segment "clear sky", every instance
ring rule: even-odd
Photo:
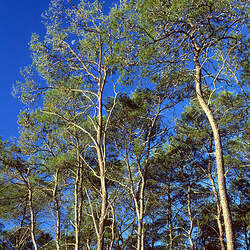
[[[17,116],[20,110],[23,108],[20,102],[11,95],[13,85],[19,80],[23,80],[20,74],[20,69],[31,63],[30,53],[28,44],[32,33],[36,33],[42,35],[45,33],[45,28],[41,21],[41,14],[45,12],[48,8],[50,0],[2,0],[0,6],[0,61],[1,59],[0,68],[0,85],[1,83],[0,92],[0,137],[7,139],[18,136]],[[111,2],[119,2],[115,0],[111,1],[107,0],[105,2],[105,8],[112,6]]]
[[[22,107],[19,101],[12,96],[12,87],[16,81],[22,79],[19,72],[22,67],[32,62],[31,61],[30,53],[28,44],[32,33],[45,34],[45,29],[41,22],[41,15],[49,6],[49,0],[2,0],[0,7],[0,53],[1,57],[0,76],[0,81],[1,85],[0,90],[0,136],[7,140],[11,137],[15,137],[18,135],[17,116]]]

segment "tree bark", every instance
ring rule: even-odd
[[[189,183],[188,182],[188,186],[187,201],[188,205],[187,207],[188,211],[188,215],[190,223],[190,227],[188,232],[188,236],[190,243],[190,249],[192,250],[194,249],[194,245],[192,237],[193,227],[193,219],[191,209],[191,187]]]
[[[201,66],[198,60],[198,55],[195,55],[194,59],[195,69],[195,73],[196,93],[198,100],[202,109],[206,115],[209,122],[211,126],[213,134],[215,146],[215,151],[217,170],[218,183],[221,205],[223,214],[227,244],[227,250],[235,250],[234,244],[234,240],[231,216],[228,199],[227,195],[225,178],[224,167],[223,151],[222,150],[221,140],[217,123],[211,110],[205,101],[202,94],[201,85]]]
[[[209,178],[212,184],[213,191],[216,201],[217,213],[216,220],[217,218],[217,223],[219,231],[219,237],[221,250],[225,250],[225,246],[223,238],[223,227],[221,221],[221,209],[218,193],[216,189],[216,187],[212,176],[210,175],[212,174],[209,174]]]
[[[74,200],[75,198],[74,207],[74,219],[75,237],[75,250],[78,250],[79,248],[79,210],[79,199],[78,194],[79,188],[79,172],[80,170],[78,166],[77,165],[77,170],[75,182],[74,193]]]
[[[224,238],[223,235],[224,235],[223,228],[221,220],[221,208],[219,196],[212,173],[213,158],[211,155],[213,148],[213,139],[211,135],[210,140],[210,145],[208,153],[209,153],[208,173],[208,176],[211,183],[213,192],[216,202],[217,215],[216,218],[219,231],[219,238],[221,250],[225,250]]]
[[[137,229],[137,244],[136,249],[139,250],[141,249],[142,239],[141,235],[142,235],[143,216],[143,209],[141,209],[141,205],[145,204],[141,202],[140,201],[142,197],[143,197],[144,193],[142,193],[142,189],[138,190],[137,193],[139,194],[138,197],[134,189],[134,181],[133,181],[131,169],[128,160],[128,155],[127,155],[125,160],[127,166],[129,179],[131,187],[130,188],[130,192],[134,201],[135,208],[137,219],[137,224],[138,222]],[[141,172],[141,177],[142,177],[138,183],[137,184],[138,189],[141,188],[141,182],[143,178],[142,174]],[[140,167],[139,168],[140,170]]]
[[[82,188],[83,182],[83,176],[82,165],[80,157],[80,146],[79,139],[77,133],[75,133],[76,140],[77,154],[77,169],[75,183],[75,191],[74,189],[75,201],[74,209],[75,217],[75,250],[76,250],[80,249],[80,239],[79,235],[82,219],[82,214],[83,192]]]
[[[58,179],[59,169],[56,170],[55,178],[55,182],[53,192],[53,198],[55,206],[56,212],[56,227],[55,231],[56,237],[56,249],[59,250],[60,250],[60,239],[61,233],[60,229],[61,223],[60,211],[60,207],[57,195],[58,191]]]
[[[21,246],[23,236],[22,230],[24,223],[27,207],[28,202],[29,198],[28,195],[26,195],[24,208],[21,221],[20,224],[20,228],[18,232],[17,239],[15,245],[16,249],[19,250],[20,250],[22,246]]]
[[[145,184],[145,180],[143,177],[142,180],[139,196],[139,207],[138,224],[137,241],[137,250],[144,250],[144,232],[143,228],[144,224],[143,222],[144,212],[144,198]]]
[[[100,161],[99,155],[98,157],[99,165],[100,169],[100,173],[101,189],[101,196],[102,200],[101,209],[101,215],[99,221],[98,241],[98,245],[97,249],[100,250],[102,250],[104,246],[104,223],[106,215],[107,203],[107,192],[106,187],[105,170],[102,161],[101,159]],[[98,156],[100,153],[98,149]]]
[[[38,250],[37,241],[36,243],[35,234],[35,218],[33,206],[33,197],[32,190],[29,179],[28,179],[26,183],[27,183],[28,191],[29,208],[30,212],[30,229],[32,241],[33,245],[35,250]]]
[[[101,206],[101,213],[99,221],[98,240],[97,238],[98,242],[97,250],[101,250],[104,249],[104,232],[105,228],[104,224],[106,215],[107,205],[107,190],[106,186],[105,167],[105,162],[102,149],[102,135],[103,117],[102,110],[103,106],[102,101],[103,84],[99,83],[98,104],[98,109],[99,107],[98,114],[98,118],[97,139],[97,144],[96,148],[97,152],[99,169],[100,173],[101,191],[101,197],[102,201]]]
[[[221,208],[218,191],[217,191],[214,179],[212,175],[211,169],[212,169],[213,160],[211,155],[209,157],[208,175],[208,176],[212,185],[212,188],[213,192],[216,202],[217,214],[216,218],[219,231],[219,238],[221,250],[225,250],[225,246],[223,236],[223,227],[221,221]],[[212,146],[212,139],[211,137],[210,146],[210,151],[209,153],[211,154]]]

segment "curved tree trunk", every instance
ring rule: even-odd
[[[221,221],[221,209],[218,193],[216,189],[215,183],[213,178],[210,172],[209,175],[208,174],[210,180],[212,184],[213,193],[215,197],[216,201],[217,214],[216,218],[219,231],[219,237],[221,250],[225,250],[225,247],[223,237],[223,227]]]
[[[223,214],[227,244],[227,250],[234,250],[234,239],[233,232],[231,215],[229,205],[226,189],[225,175],[224,170],[224,162],[222,149],[221,140],[217,123],[211,110],[205,101],[202,94],[201,85],[201,66],[198,60],[198,56],[195,56],[194,60],[195,68],[195,72],[196,94],[199,102],[202,108],[208,119],[212,129],[214,139],[217,170],[218,183],[221,205]]]
[[[222,223],[222,219],[221,217],[222,213],[221,212],[221,208],[219,196],[215,183],[214,178],[212,175],[212,172],[213,158],[211,155],[213,148],[213,139],[211,136],[210,141],[210,152],[209,150],[210,156],[209,154],[208,176],[211,183],[213,192],[216,202],[217,215],[216,218],[219,231],[219,238],[221,250],[225,250],[224,238],[223,234],[224,235]]]

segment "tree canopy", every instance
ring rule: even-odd
[[[23,81],[15,84],[15,94],[25,105],[18,118],[20,136],[16,142],[0,141],[0,217],[0,249],[161,249],[249,249],[249,234],[248,125],[248,49],[247,25],[248,5],[247,1],[215,0],[199,1],[129,0],[110,7],[110,12],[104,11],[104,3],[80,0],[51,0],[49,10],[42,16],[47,34],[43,37],[33,33],[30,44],[32,63],[21,70]]]

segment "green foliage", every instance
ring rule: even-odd
[[[40,249],[56,249],[57,221],[60,231],[58,242],[61,250],[71,248],[76,241],[78,228],[80,249],[96,249],[104,195],[106,191],[104,223],[104,248],[121,249],[134,249],[137,244],[139,218],[141,214],[146,249],[191,249],[190,237],[197,249],[218,249],[219,244],[216,203],[211,183],[211,177],[217,189],[213,136],[210,125],[194,94],[194,57],[197,57],[202,67],[202,90],[204,99],[212,111],[219,126],[224,156],[226,174],[237,246],[242,248],[248,244],[247,231],[249,227],[249,186],[247,170],[249,163],[247,92],[248,66],[247,39],[244,33],[246,23],[247,5],[245,1],[214,0],[202,1],[179,0],[175,1],[151,0],[125,1],[114,7],[105,15],[99,2],[52,0],[48,11],[43,15],[46,32],[45,38],[33,33],[30,43],[33,63],[22,70],[24,81],[16,84],[15,93],[28,107],[19,114],[18,120],[20,135],[17,144],[0,141],[0,220],[5,225],[11,221],[10,227],[0,230],[0,249],[31,249],[31,217],[28,198],[31,190],[35,221],[35,236]],[[22,237],[26,240],[17,247]]]

